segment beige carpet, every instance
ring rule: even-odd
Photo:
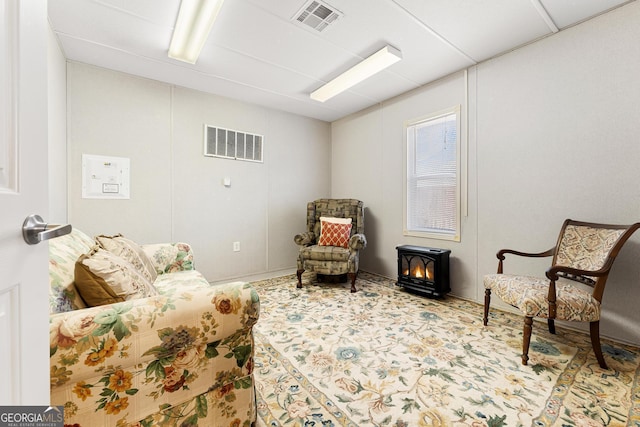
[[[603,351],[610,370],[601,370],[593,356],[588,335],[558,328],[558,335],[549,334],[544,323],[535,322],[528,367],[520,364],[522,318],[493,309],[488,328],[482,326],[482,306],[450,297],[443,300],[434,300],[407,293],[396,288],[390,279],[361,272],[357,282],[359,292],[351,294],[347,284],[316,284],[314,275],[304,275],[304,289],[296,289],[294,275],[253,283],[261,298],[261,315],[255,330],[256,353],[255,358],[259,426],[557,426],[640,426],[640,349],[604,341]]]

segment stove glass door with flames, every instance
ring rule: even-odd
[[[402,275],[410,279],[416,279],[421,282],[424,281],[432,282],[434,277],[434,264],[433,260],[423,256],[413,255],[406,255],[402,255]]]

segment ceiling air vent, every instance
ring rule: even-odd
[[[328,26],[342,16],[341,12],[326,3],[317,0],[313,0],[306,3],[298,13],[294,17],[295,20],[319,32],[323,31]]]

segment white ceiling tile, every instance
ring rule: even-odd
[[[472,61],[431,32],[409,14],[390,1],[377,3],[375,7],[364,7],[365,3],[342,0],[335,5],[343,11],[344,15],[326,35],[326,39],[332,43],[343,46],[355,54],[354,63],[378,50],[388,44],[402,51],[403,60],[393,65],[393,72],[418,85],[474,64]],[[342,65],[336,73],[344,71],[346,67]]]
[[[303,29],[292,22],[267,12],[263,9],[246,2],[238,2],[233,8],[225,9],[223,18],[216,25],[210,36],[209,42],[272,64],[275,68],[292,70],[310,76],[321,78],[334,69],[335,63],[341,63],[353,58],[353,55],[338,45],[326,41],[319,35]]]
[[[315,85],[316,80],[311,77],[283,68],[278,68],[276,73],[273,65],[251,56],[246,55],[218,46],[209,45],[204,49],[198,62],[193,66],[195,70],[227,80],[241,83],[248,86],[258,88],[267,92],[275,92],[296,98],[305,99],[308,95],[308,88]]]
[[[479,62],[550,33],[551,31],[529,0],[398,0],[393,0],[448,41],[474,59]]]
[[[50,18],[55,32],[60,33],[80,39],[92,41],[93,44],[108,46],[151,58],[165,59],[172,33],[172,28],[152,23],[137,16],[120,11],[100,4],[92,5],[92,2],[72,0],[54,0],[58,2],[65,2],[69,8],[55,8],[49,12]]]
[[[76,4],[91,2],[125,12],[156,24],[170,27],[174,27],[180,4],[180,0],[163,0],[161,1],[155,0],[75,0]],[[59,1],[57,0],[48,0],[51,1]]]
[[[558,27],[562,29],[573,25],[621,5],[627,3],[629,0],[540,0],[546,10]]]

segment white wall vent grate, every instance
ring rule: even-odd
[[[294,16],[294,20],[319,32],[321,32],[325,29],[332,23],[342,16],[341,12],[324,2],[316,0],[311,0],[304,5]]]
[[[256,162],[263,162],[263,151],[264,139],[263,135],[252,134],[246,132],[205,125],[204,140],[204,155],[210,157],[215,157]]]

